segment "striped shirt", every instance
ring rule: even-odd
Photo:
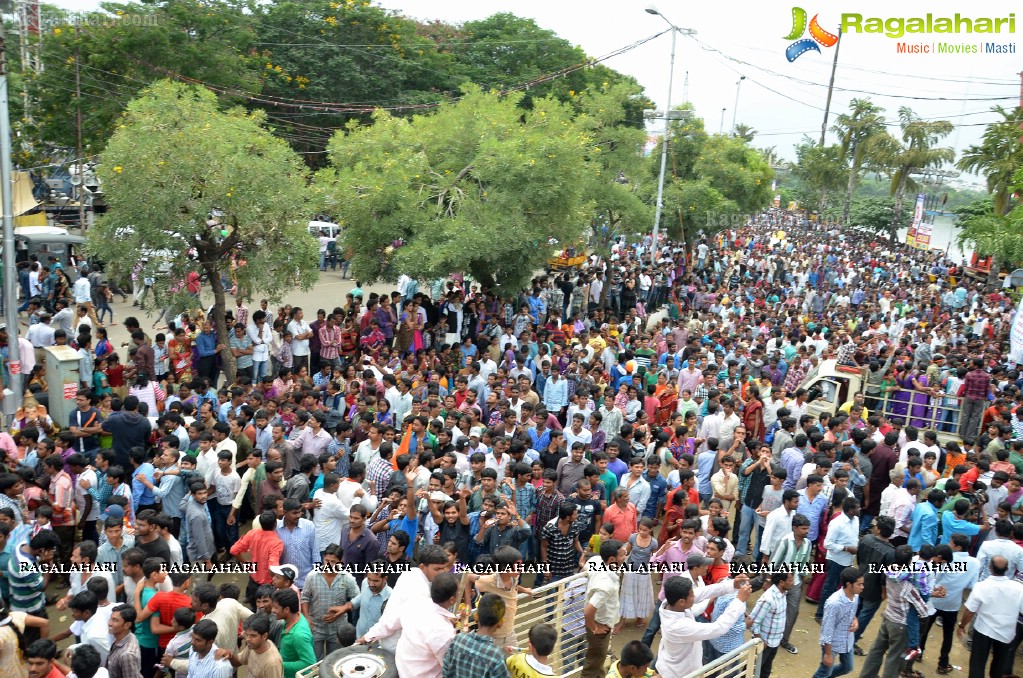
[[[856,617],[859,596],[855,594],[851,600],[841,588],[828,598],[825,605],[820,635],[820,642],[821,646],[830,645],[832,653],[843,654],[853,650],[853,632],[848,630]]]
[[[776,586],[772,586],[759,598],[750,615],[753,621],[752,632],[762,638],[768,647],[778,647],[782,640],[785,628],[787,605],[786,594]]]
[[[30,613],[34,613],[45,607],[45,587],[42,573],[37,570],[38,560],[33,556],[26,552],[27,544],[22,544],[15,549],[14,557],[9,558],[6,576],[10,589],[10,610]]]
[[[551,569],[552,576],[558,578],[569,576],[577,571],[579,555],[575,548],[575,541],[578,537],[580,529],[578,523],[574,521],[570,524],[567,533],[563,533],[559,527],[557,518],[554,518],[542,527],[539,535],[541,540],[546,542],[547,561]]]
[[[770,561],[772,565],[800,565],[799,571],[804,578],[809,576],[809,565],[812,545],[808,539],[804,538],[801,544],[797,547],[792,533],[790,532],[778,542]],[[796,585],[801,581],[797,579]]]
[[[494,678],[508,675],[505,662],[505,653],[490,636],[486,636],[476,632],[457,635],[444,654],[442,669],[444,678]]]
[[[215,655],[219,647],[214,643],[206,654],[201,657],[192,647],[189,651],[188,668],[188,678],[233,678],[234,671],[231,664],[226,660],[216,660]]]
[[[897,579],[888,578],[886,583],[887,593],[887,605],[883,615],[885,619],[897,625],[905,625],[909,607],[914,606],[922,618],[927,616],[927,606],[913,584],[909,580],[901,581]]]
[[[106,665],[110,678],[139,678],[141,662],[140,646],[134,633],[129,633],[122,640],[113,642],[106,660]]]
[[[323,572],[313,572],[307,578],[301,592],[300,602],[308,604],[307,619],[314,634],[325,634],[328,638],[336,636],[341,626],[347,624],[347,615],[342,615],[332,622],[323,621],[330,608],[352,602],[360,593],[360,588],[351,574],[344,572],[336,574],[332,583],[328,584]]]
[[[371,484],[371,488],[378,499],[385,497],[392,478],[393,468],[390,462],[382,459],[376,456],[371,463],[367,472],[366,477]]]

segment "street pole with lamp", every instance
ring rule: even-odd
[[[735,100],[735,104],[733,108],[733,118],[732,122],[731,135],[735,137],[736,129],[736,123],[737,111],[739,99],[740,89],[742,81],[746,79],[746,76],[740,76],[740,78],[737,82],[736,95]]]
[[[665,104],[665,130],[663,138],[655,218],[653,229],[653,236],[650,259],[652,265],[656,263],[656,254],[658,250],[659,225],[663,209],[663,196],[670,129],[671,99],[677,35],[681,33],[685,35],[694,35],[696,30],[679,28],[670,21],[653,5],[644,10],[649,14],[659,16],[670,26],[672,33],[672,40],[667,98]]]
[[[21,403],[22,383],[18,324],[17,277],[15,266],[15,241],[14,237],[11,152],[11,133],[8,103],[8,61],[6,57],[6,40],[2,25],[0,25],[0,207],[2,218],[4,317],[6,322],[8,338],[7,366],[10,374],[9,388],[11,395],[4,398],[2,411],[12,414]]]

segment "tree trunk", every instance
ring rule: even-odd
[[[222,371],[228,384],[233,383],[236,375],[235,361],[228,345],[230,337],[229,329],[226,324],[226,291],[222,284],[221,273],[212,263],[204,263],[203,267],[206,273],[213,291],[215,303],[213,315],[213,321],[218,343],[224,343],[224,348],[220,353]],[[214,257],[203,257],[208,262]]]
[[[897,233],[899,225],[899,220],[902,213],[906,186],[908,179],[908,169],[903,173],[895,194],[895,201],[893,217],[889,229],[890,244],[895,245],[897,241]]]
[[[847,226],[849,225],[849,220],[851,201],[857,178],[858,170],[858,153],[857,146],[854,141],[853,154],[853,160],[850,166],[843,209],[842,223]]]

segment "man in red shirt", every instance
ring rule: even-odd
[[[973,358],[973,369],[965,376],[961,389],[962,402],[960,435],[967,441],[974,441],[980,433],[980,425],[984,410],[987,404],[989,395],[992,391],[992,384],[990,376],[983,368],[984,363],[982,358]]]
[[[53,661],[56,657],[57,651],[57,646],[55,642],[47,638],[43,638],[33,642],[26,648],[25,657],[28,678],[64,678],[64,674],[57,668]]]
[[[159,656],[163,656],[168,644],[175,636],[175,632],[172,626],[174,614],[176,610],[183,607],[191,608],[191,596],[186,592],[191,583],[191,572],[170,572],[169,577],[173,587],[170,592],[159,591],[149,599],[144,608],[136,610],[138,623],[154,617],[150,622],[150,627],[153,633],[158,634]],[[197,622],[202,613],[197,613]]]
[[[250,573],[249,581],[246,588],[245,597],[250,604],[254,604],[256,591],[259,586],[271,583],[272,575],[269,568],[279,565],[284,546],[282,541],[276,532],[277,522],[276,515],[271,511],[263,511],[258,518],[261,529],[249,531],[237,542],[230,549],[230,553],[240,560],[243,553],[248,553],[250,562],[255,563],[255,572]]]

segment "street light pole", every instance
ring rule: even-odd
[[[734,136],[736,132],[736,120],[739,98],[741,83],[745,78],[745,76],[740,76],[740,78],[737,82],[737,87],[736,91],[735,104],[733,108],[733,117],[731,131],[732,136]]]
[[[719,126],[719,135],[723,134],[723,125],[726,109],[724,106],[721,110],[721,116]]]
[[[15,245],[13,215],[11,148],[11,137],[8,104],[8,62],[6,56],[6,36],[0,23],[0,209],[2,216],[4,318],[6,322],[8,339],[8,368],[10,376],[9,389],[13,394],[3,402],[3,410],[12,414],[21,404],[22,384],[18,321],[17,282],[17,273],[15,269]]]
[[[645,10],[650,14],[661,16],[672,29],[672,40],[667,97],[665,104],[665,129],[663,138],[655,217],[653,228],[653,237],[650,258],[651,265],[656,264],[656,254],[658,250],[659,226],[663,209],[663,196],[670,129],[671,100],[675,59],[677,35],[680,32],[687,35],[695,35],[695,30],[678,28],[654,7],[650,7]]]
[[[653,237],[650,258],[651,265],[656,265],[656,254],[658,250],[659,226],[663,209],[663,196],[670,129],[670,119],[666,118],[663,138],[655,217],[653,228]],[[672,42],[668,92],[665,108],[666,114],[672,109],[670,104],[675,56],[677,30],[672,29]]]

